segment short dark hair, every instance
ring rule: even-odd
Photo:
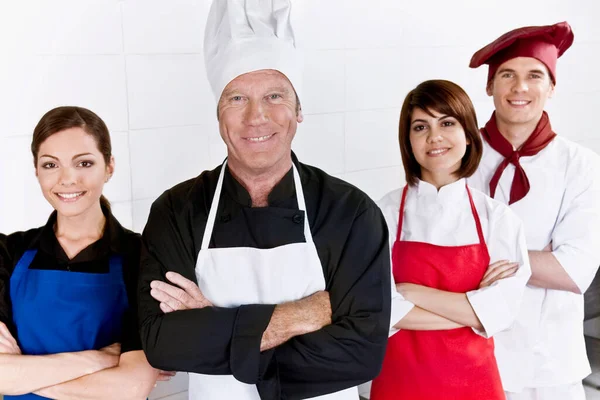
[[[462,160],[461,165],[457,173],[459,179],[473,175],[477,168],[481,159],[483,147],[474,107],[467,93],[459,86],[451,81],[443,80],[428,80],[420,84],[414,89],[409,92],[404,101],[401,111],[399,125],[399,144],[407,183],[414,186],[421,177],[421,168],[414,155],[410,142],[410,129],[413,110],[418,108],[431,115],[432,111],[453,117],[458,121],[464,130],[466,138],[470,143]]]

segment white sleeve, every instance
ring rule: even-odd
[[[570,168],[567,186],[552,237],[553,254],[567,273],[578,287],[582,294],[586,291],[593,279],[600,263],[600,170],[599,159],[595,155],[576,166]]]
[[[531,275],[531,270],[527,250],[525,233],[522,221],[507,207],[503,205],[492,211],[489,220],[489,232],[486,242],[491,259],[490,264],[497,261],[506,260],[519,263],[518,271],[511,277],[498,280],[488,287],[468,292],[467,297],[477,316],[483,325],[484,332],[474,329],[474,331],[484,337],[488,338],[499,332],[510,328],[516,318],[520,308],[525,287]]]
[[[391,309],[391,316],[389,336],[390,337],[394,334],[400,330],[393,327],[407,315],[413,308],[414,304],[404,298],[396,289],[396,285],[392,272],[391,281],[391,302],[392,300]],[[393,268],[389,269],[392,270]]]
[[[392,257],[393,247],[396,240],[396,233],[398,229],[398,216],[401,194],[401,190],[395,190],[382,198],[377,203],[381,210],[388,227],[389,234],[391,289],[391,311],[389,337],[399,331],[393,327],[412,310],[414,304],[405,299],[396,289],[396,285],[393,274],[393,266]]]

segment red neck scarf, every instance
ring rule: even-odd
[[[495,111],[492,115],[490,119],[481,130],[482,135],[490,146],[505,158],[499,165],[490,182],[490,195],[493,199],[500,178],[506,167],[511,163],[516,167],[515,172],[511,188],[509,204],[514,203],[524,198],[531,188],[527,177],[519,161],[520,157],[533,156],[543,149],[553,140],[556,135],[552,130],[548,115],[544,111],[538,124],[532,133],[520,149],[514,151],[512,145],[499,131],[496,122]]]

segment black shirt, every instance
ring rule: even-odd
[[[195,265],[221,167],[182,183],[167,191],[153,203],[143,237],[140,280],[139,314],[142,343],[149,361],[155,368],[216,375],[231,374],[240,381],[257,385],[261,398],[268,399],[312,397],[337,391],[363,383],[377,375],[383,359],[390,321],[390,260],[387,227],[381,212],[371,199],[352,185],[330,176],[316,168],[299,163],[293,155],[302,183],[311,232],[323,269],[327,290],[330,294],[333,323],[316,332],[296,337],[272,350],[260,353],[260,343],[275,306],[253,304],[232,308],[210,307],[164,314],[149,293],[151,280],[164,280],[166,271],[174,271],[195,282]],[[268,197],[268,207],[252,208],[250,194],[226,171],[210,247],[241,247],[268,248],[305,241],[303,228],[304,212],[298,210],[292,169],[275,187]]]
[[[122,353],[142,349],[137,326],[137,287],[141,241],[140,235],[123,228],[109,211],[102,209],[107,218],[103,237],[82,250],[72,260],[68,257],[55,236],[54,227],[56,220],[56,212],[53,212],[45,226],[24,232],[17,232],[7,236],[0,234],[0,321],[6,324],[14,336],[16,332],[12,318],[12,309],[10,301],[10,278],[18,261],[27,250],[38,250],[29,268],[36,269],[57,270],[90,273],[108,273],[110,255],[120,255],[123,260],[123,277],[129,302],[129,306],[123,317],[123,339],[121,345]]]

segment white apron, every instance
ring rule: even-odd
[[[306,242],[285,245],[270,249],[262,249],[246,247],[226,248],[208,248],[217,213],[226,165],[226,161],[222,167],[211,206],[195,270],[198,285],[205,297],[217,307],[236,307],[246,304],[277,304],[301,299],[325,288],[323,270],[311,235],[300,178],[295,165],[292,166],[299,210],[304,211],[304,233]],[[189,400],[223,400],[227,399],[246,400],[260,400],[256,386],[238,381],[231,375],[207,375],[189,373]],[[316,399],[339,400],[356,400],[358,396],[357,387],[318,397]]]

